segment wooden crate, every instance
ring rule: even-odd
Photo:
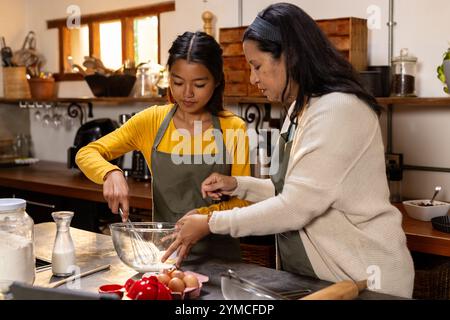
[[[248,26],[244,26],[242,27],[222,28],[220,29],[219,36],[219,42],[220,44],[231,43],[242,43],[243,36],[247,27]]]
[[[263,96],[256,86],[251,84],[249,79],[250,75],[249,66],[243,54],[242,43],[243,35],[248,26],[232,28],[221,28],[219,32],[219,41],[223,50],[224,62],[224,70],[226,83],[225,90],[225,96],[240,96],[259,97]],[[368,58],[367,48],[368,44],[368,35],[367,20],[351,17],[321,20],[315,20],[330,40],[348,61],[359,71],[367,70]]]
[[[347,17],[345,18],[317,20],[316,21],[318,25],[336,47],[349,61],[358,71],[363,71],[367,70],[368,60],[368,54],[367,50],[368,44],[368,35],[367,20],[353,17]]]
[[[223,50],[225,81],[225,90],[224,95],[230,97],[262,96],[257,87],[250,84],[250,67],[245,58],[242,46],[242,41],[243,35],[247,27],[230,28],[221,28],[219,34],[219,41]]]

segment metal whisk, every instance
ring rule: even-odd
[[[125,222],[129,228],[130,237],[132,249],[135,256],[141,265],[147,265],[153,263],[157,263],[159,258],[159,251],[155,246],[143,239],[139,232],[132,223],[129,218]],[[121,208],[119,208],[119,213],[123,219],[123,212]]]

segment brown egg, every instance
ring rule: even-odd
[[[185,288],[185,283],[180,279],[175,277],[170,280],[168,285],[169,289],[173,292],[183,292]]]
[[[197,277],[193,275],[187,274],[189,275],[185,275],[185,278],[184,276],[183,280],[187,288],[198,288],[199,286],[199,282]]]
[[[183,274],[185,273],[180,270],[176,270],[172,272],[171,275],[172,278],[176,278],[183,279],[185,275]]]
[[[169,275],[167,274],[161,273],[163,274],[159,274],[157,277],[160,282],[167,286],[171,279]]]

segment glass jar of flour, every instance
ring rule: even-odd
[[[29,284],[33,284],[35,277],[34,231],[34,223],[32,219],[26,212],[26,201],[22,199],[13,198],[15,199],[0,199],[0,292],[4,292],[8,291],[10,285],[15,281]]]

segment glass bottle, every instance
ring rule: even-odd
[[[33,284],[35,279],[35,265],[34,242],[34,223],[32,219],[26,212],[26,201],[22,199],[13,198],[11,199],[0,199],[0,292],[7,292],[9,287],[13,281],[24,282],[22,283]]]
[[[392,60],[393,73],[392,88],[392,96],[411,97],[415,97],[416,95],[415,83],[416,73],[417,58],[408,54],[408,49],[404,48],[400,51],[400,56],[396,57]]]
[[[18,134],[15,139],[15,148],[17,157],[22,159],[30,157],[29,156],[29,146],[30,140],[28,136],[29,135],[22,134]]]
[[[75,269],[75,250],[73,241],[70,234],[70,224],[75,212],[67,211],[52,212],[52,217],[56,223],[57,231],[54,244],[52,256],[52,269],[53,275],[61,277],[72,275]]]
[[[136,76],[136,82],[134,87],[133,90],[132,96],[135,97],[152,97],[154,93],[153,87],[154,85],[151,74],[150,73],[150,69],[144,65],[144,66],[138,68]]]

